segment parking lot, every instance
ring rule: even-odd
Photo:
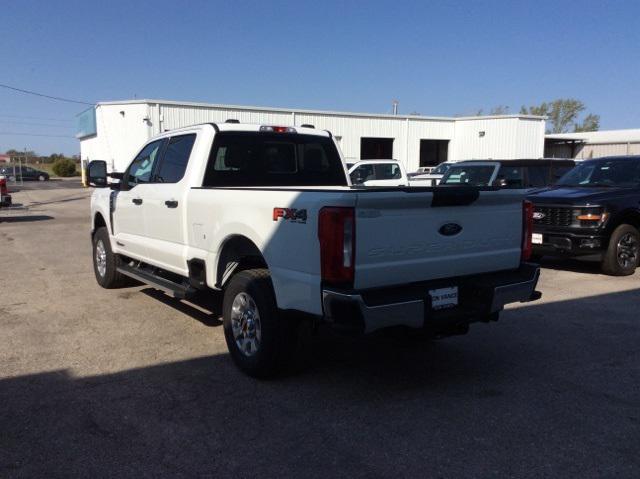
[[[220,321],[218,298],[207,298],[195,305],[177,301],[144,286],[119,290],[101,290],[94,280],[89,237],[89,191],[72,182],[31,185],[14,194],[14,201],[28,208],[20,213],[0,214],[0,340],[0,477],[114,477],[256,476],[545,477],[639,477],[640,462],[640,273],[620,278],[602,276],[595,264],[565,260],[545,261],[539,289],[545,294],[541,301],[515,306],[503,313],[498,323],[473,325],[469,335],[410,345],[389,337],[352,339],[323,335],[314,342],[314,362],[308,371],[273,381],[258,381],[240,374],[228,357]]]

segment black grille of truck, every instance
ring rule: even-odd
[[[534,206],[534,220],[535,224],[553,226],[570,226],[572,223],[572,208],[568,207],[556,207]]]

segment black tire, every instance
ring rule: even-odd
[[[638,265],[638,261],[640,256],[640,232],[633,226],[626,224],[622,224],[615,229],[610,238],[608,247],[604,255],[601,265],[602,270],[605,274],[615,276],[623,276],[632,275]]]
[[[43,175],[39,175],[38,177],[38,181],[42,181],[41,182],[46,180],[46,177]]]
[[[93,238],[92,258],[95,276],[99,285],[107,289],[112,289],[127,286],[130,284],[129,278],[121,273],[117,272],[118,259],[111,249],[109,234],[106,227],[100,227],[95,232]],[[101,271],[98,260],[99,252],[98,251],[101,246],[104,250],[104,271]]]
[[[308,344],[310,328],[307,321],[279,316],[269,271],[265,269],[253,269],[239,272],[232,277],[225,289],[223,303],[223,323],[226,342],[231,356],[235,364],[249,376],[261,378],[273,377],[283,372],[300,366],[300,359],[309,351]],[[234,301],[237,307],[234,311]]]

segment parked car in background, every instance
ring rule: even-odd
[[[429,174],[436,167],[424,166],[423,167],[419,167],[416,171],[408,173],[406,174],[409,178],[420,175]]]
[[[352,185],[375,186],[408,186],[409,182],[403,165],[393,158],[388,160],[363,160],[356,163],[348,170]]]
[[[6,207],[11,206],[12,202],[12,198],[8,191],[6,177],[0,174],[0,207]]]
[[[610,275],[631,275],[639,264],[640,252],[640,156],[625,157],[610,157],[583,161],[558,181],[555,186],[527,197],[534,205],[533,251],[535,255],[574,256],[596,255],[600,259],[603,272]]]
[[[526,159],[524,160],[472,160],[460,162],[451,166],[445,174],[440,183],[442,185],[493,186],[512,189],[532,189],[548,187],[557,181],[575,166],[575,160],[559,159]]]
[[[0,175],[6,176],[9,181],[46,181],[50,179],[50,175],[46,172],[27,166],[20,167],[11,165],[9,166],[0,166]]]
[[[412,181],[415,180],[423,181],[426,183],[425,186],[434,186],[438,185],[444,175],[452,165],[457,164],[453,162],[445,162],[433,168],[426,174],[421,173],[409,175],[409,177]]]

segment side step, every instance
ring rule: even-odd
[[[196,293],[196,289],[189,285],[177,283],[144,270],[126,265],[121,265],[116,268],[118,272],[163,291],[179,299],[187,299]]]

